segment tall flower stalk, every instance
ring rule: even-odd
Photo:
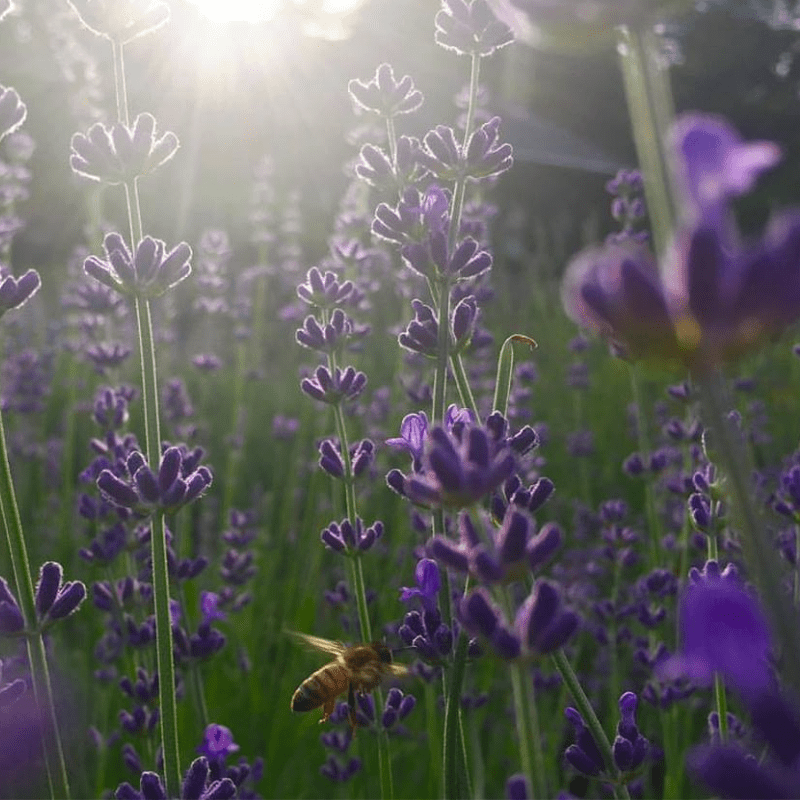
[[[161,459],[161,442],[156,359],[150,302],[189,275],[191,250],[184,243],[167,253],[163,243],[144,236],[137,184],[138,178],[154,169],[173,156],[179,144],[174,134],[156,135],[156,122],[150,114],[140,114],[131,126],[127,97],[123,48],[128,41],[153,30],[168,20],[168,10],[163,3],[154,3],[117,16],[104,6],[75,0],[73,5],[86,26],[111,41],[118,121],[110,131],[100,124],[93,125],[87,135],[77,134],[72,141],[72,166],[75,171],[90,178],[124,186],[128,214],[129,246],[117,234],[109,234],[103,243],[109,260],[87,259],[86,272],[130,298],[135,310],[139,344],[147,462],[152,472],[158,469]],[[156,627],[156,656],[159,679],[159,701],[165,789],[168,797],[178,793],[181,782],[167,550],[163,509],[157,506],[151,516],[151,544],[153,595]]]
[[[2,412],[0,412],[0,506],[21,613],[35,699],[42,715],[41,728],[44,759],[51,797],[70,798],[70,790],[44,642],[36,608],[36,597],[22,524],[9,463]],[[40,288],[39,274],[31,270],[18,280],[8,277],[0,286],[0,295],[5,294],[0,310],[0,314],[11,308],[21,305]]]

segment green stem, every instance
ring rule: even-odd
[[[618,773],[614,765],[612,750],[609,740],[595,712],[563,650],[559,649],[553,653],[552,657],[556,667],[569,690],[578,709],[591,733],[594,740],[603,756],[609,775],[618,777]],[[625,784],[619,784],[615,786],[614,797],[630,798]]]
[[[711,430],[715,455],[725,479],[724,487],[731,501],[731,517],[739,532],[742,551],[749,576],[755,585],[763,602],[775,641],[780,643],[784,675],[795,691],[800,690],[800,642],[796,613],[781,590],[781,578],[783,570],[769,536],[763,516],[755,503],[750,478],[752,470],[740,433],[727,416],[722,377],[715,369],[695,376],[700,392],[704,425]]]
[[[388,734],[382,727],[380,722],[384,701],[382,692],[379,687],[375,690],[376,724],[378,731],[378,754],[381,795],[384,800],[391,800],[394,796],[391,756],[389,748]],[[353,526],[357,524],[357,507],[352,466],[349,451],[349,443],[343,411],[341,405],[335,405],[334,412],[336,425],[345,471],[344,479],[347,516]],[[362,641],[372,642],[372,634],[366,597],[366,591],[361,560],[357,553],[350,558],[351,584],[356,600]],[[335,360],[329,359],[329,366],[332,371],[335,367]]]
[[[631,123],[640,167],[643,173],[645,192],[656,254],[663,254],[675,226],[676,210],[671,197],[669,164],[663,148],[667,132],[674,118],[669,78],[665,69],[656,62],[655,34],[635,30],[622,25],[618,30],[618,51]]]
[[[511,677],[515,719],[522,771],[531,787],[534,797],[543,798],[548,796],[540,728],[538,720],[538,713],[533,696],[533,686],[530,672],[524,664],[513,661],[509,666]],[[512,604],[509,594],[501,591],[496,595],[507,619],[513,619]]]
[[[6,533],[15,585],[27,637],[26,643],[36,704],[43,712],[42,740],[45,763],[51,797],[70,798],[70,791],[63,750],[59,731],[43,636],[37,629],[34,587],[27,550],[8,457],[2,414],[0,412],[0,509]]]
[[[457,800],[464,796],[461,788],[467,783],[462,771],[467,769],[465,763],[459,771],[460,729],[460,720],[458,712],[465,670],[468,641],[467,637],[462,630],[458,638],[454,660],[447,683],[444,726],[443,758],[444,770],[444,790],[443,797],[447,800]]]
[[[159,681],[160,724],[161,728],[164,763],[165,789],[168,797],[176,793],[181,785],[174,670],[172,629],[169,605],[169,581],[164,516],[159,512],[153,517],[151,525],[151,547],[153,591],[156,627],[156,656]],[[160,429],[155,351],[149,302],[137,297],[134,304],[139,336],[147,459],[152,470],[157,471],[160,460]]]
[[[460,354],[453,354],[450,359],[450,364],[462,407],[470,409],[474,415],[476,420],[480,418],[478,409]]]

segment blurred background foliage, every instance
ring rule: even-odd
[[[156,180],[141,181],[147,231],[168,241],[193,240],[206,226],[224,227],[236,241],[246,238],[247,221],[241,210],[250,193],[254,166],[264,154],[273,158],[276,192],[300,191],[306,242],[316,242],[321,255],[336,206],[347,181],[342,165],[357,153],[348,133],[366,121],[355,116],[345,88],[350,78],[369,79],[380,62],[391,62],[397,74],[410,74],[426,97],[424,106],[400,133],[423,135],[432,125],[456,119],[453,97],[462,87],[465,65],[457,58],[443,58],[433,39],[433,17],[438,3],[415,0],[368,0],[329,37],[307,35],[310,10],[301,14],[292,6],[268,22],[213,22],[187,0],[172,0],[172,21],[154,35],[130,43],[125,49],[131,109],[155,113],[161,127],[177,133],[183,149]],[[635,159],[615,53],[607,51],[581,57],[538,52],[518,44],[485,63],[482,78],[490,94],[489,109],[507,119],[501,134],[515,145],[517,163],[495,196],[505,206],[523,206],[527,217],[560,226],[577,249],[585,233],[582,226],[587,216],[607,214],[603,183],[616,167],[633,165]],[[54,269],[82,239],[87,210],[77,199],[86,183],[69,174],[70,135],[111,114],[113,93],[110,46],[81,28],[64,0],[26,0],[0,29],[0,81],[17,89],[30,108],[26,129],[35,140],[33,193],[22,213],[29,225],[15,243],[15,263]],[[747,138],[777,139],[787,151],[787,164],[764,182],[748,209],[759,219],[769,205],[796,201],[800,155],[797,139],[800,35],[789,4],[781,0],[718,0],[699,4],[696,12],[665,28],[665,58],[670,58],[677,110],[694,109],[725,113]],[[112,222],[123,219],[120,193],[111,190],[104,199],[105,214]]]

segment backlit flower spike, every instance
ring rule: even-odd
[[[41,285],[41,280],[38,272],[34,269],[30,269],[17,279],[9,275],[0,281],[0,317],[7,311],[20,307],[32,297],[39,289]]]
[[[159,297],[191,275],[191,247],[183,241],[167,253],[164,241],[147,236],[141,239],[133,255],[120,234],[112,232],[106,235],[104,243],[107,259],[103,260],[95,256],[88,257],[84,262],[84,272],[120,294],[146,299],[153,299]]]
[[[84,26],[95,34],[105,37],[119,44],[123,44],[162,27],[169,20],[170,14],[168,5],[160,0],[68,0],[71,7],[75,10]]]
[[[145,112],[138,115],[130,128],[119,121],[109,128],[102,123],[96,123],[89,128],[86,134],[77,133],[72,136],[70,163],[73,171],[82,176],[113,185],[128,182],[152,172],[173,157],[179,146],[178,138],[173,132],[167,132],[159,135],[156,131],[156,121],[153,115]]]
[[[436,29],[435,36],[436,43],[461,55],[474,55],[485,57],[515,40],[511,29],[497,18],[484,0],[443,0],[442,7],[436,15],[435,20]]]
[[[23,123],[27,114],[27,108],[14,88],[0,86],[0,142],[7,135],[18,129]]]
[[[0,21],[2,21],[10,11],[12,7],[11,0],[0,0]]]
[[[350,95],[357,105],[366,110],[375,112],[386,118],[391,118],[398,115],[412,112],[418,109],[424,100],[421,92],[415,88],[412,78],[406,74],[398,82],[395,78],[392,67],[386,63],[382,63],[377,69],[374,77],[366,83],[356,79],[349,81],[348,88]]]

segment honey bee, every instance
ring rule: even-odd
[[[351,729],[356,730],[355,692],[365,694],[377,688],[383,679],[392,676],[401,677],[408,673],[406,666],[392,663],[392,654],[388,647],[381,642],[364,643],[348,647],[339,642],[293,632],[293,636],[315,649],[333,656],[335,660],[318,669],[302,682],[292,696],[291,707],[294,712],[310,711],[321,706],[324,713],[319,723],[325,723],[334,711],[336,699],[343,693],[348,692],[349,720]]]

